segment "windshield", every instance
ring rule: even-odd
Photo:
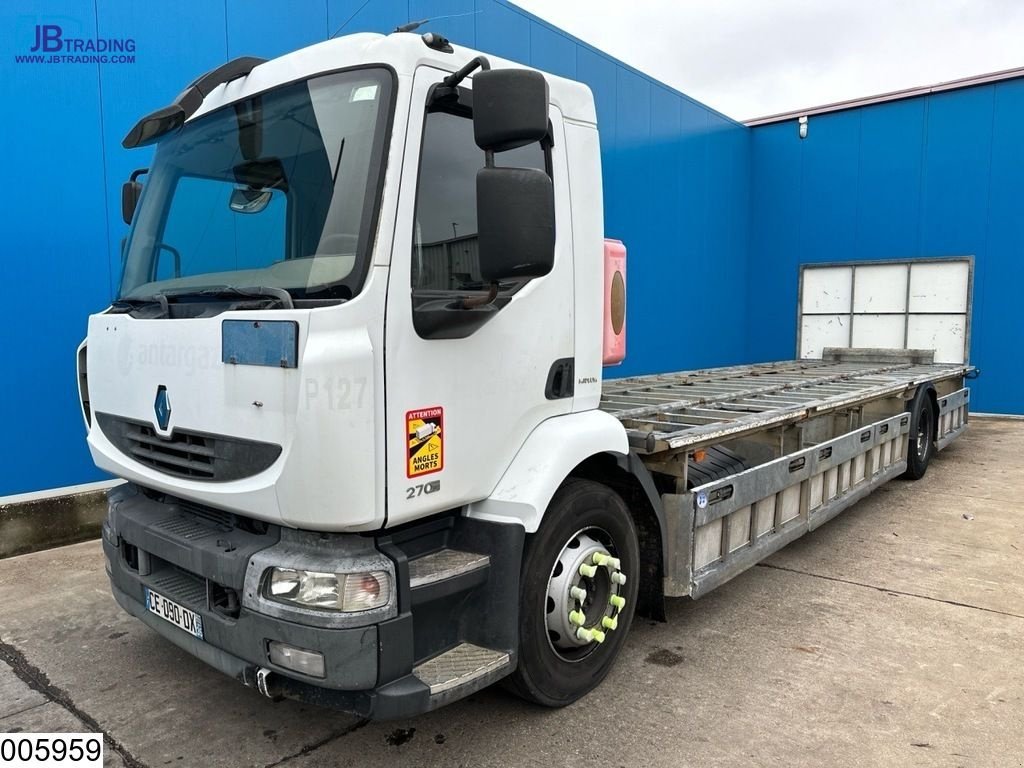
[[[261,287],[286,290],[296,299],[347,300],[359,291],[369,264],[391,99],[392,79],[388,71],[378,68],[343,72],[283,86],[199,118],[159,143],[127,244],[120,294],[121,300],[226,287],[244,289]]]

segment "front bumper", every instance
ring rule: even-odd
[[[110,570],[113,596],[122,608],[175,645],[208,665],[271,698],[288,697],[322,707],[354,713],[362,717],[380,719],[401,719],[430,710],[429,690],[412,678],[376,689],[371,683],[370,690],[339,690],[322,687],[322,681],[302,680],[279,673],[267,675],[261,680],[260,671],[270,669],[272,665],[243,658],[217,647],[210,642],[195,638],[149,612],[143,603],[119,589]],[[371,647],[372,654],[350,656],[352,664],[376,671],[376,649]],[[333,647],[324,649],[328,658],[346,649],[348,639],[336,638]],[[264,627],[272,637],[278,634],[277,619]],[[367,630],[367,634],[376,637],[376,627]],[[328,639],[321,637],[317,641],[326,641],[323,647],[332,645]],[[204,627],[208,614],[203,613]],[[347,634],[353,634],[354,630],[343,630]]]
[[[409,586],[409,558],[467,535],[461,528],[488,525],[455,517],[400,534],[377,537],[306,534],[264,526],[248,531],[237,518],[168,497],[159,497],[130,485],[111,490],[108,517],[103,528],[103,546],[114,597],[125,610],[182,649],[229,676],[272,697],[282,696],[379,719],[402,718],[425,712],[453,698],[438,699],[414,673],[415,665],[463,642],[481,642],[473,633],[486,633],[489,646],[502,648],[514,656],[515,612],[490,620],[489,601],[494,591],[515,595],[522,535],[503,525],[498,533],[469,531],[478,548],[499,541],[500,559],[516,566],[492,569],[487,578],[437,585],[418,593]],[[385,558],[395,580],[395,599],[386,609],[359,614],[324,616],[322,612],[295,611],[259,597],[259,575],[268,564],[287,557],[286,564],[301,565],[305,558],[320,566],[333,551],[338,569]],[[316,679],[271,663],[267,644],[273,640],[324,654],[326,676]],[[197,638],[153,614],[146,608],[146,587],[202,616],[204,640]]]

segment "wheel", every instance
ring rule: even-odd
[[[911,405],[910,438],[908,442],[907,469],[903,476],[908,479],[917,480],[924,476],[935,450],[935,407],[929,393],[923,388],[919,388]]]
[[[528,541],[522,568],[520,606],[518,667],[506,680],[506,687],[526,700],[554,708],[569,705],[599,685],[611,668],[624,643],[636,606],[639,578],[639,548],[635,526],[625,503],[615,492],[594,481],[570,479],[556,493],[537,533]]]

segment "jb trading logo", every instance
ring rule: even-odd
[[[60,24],[35,24],[34,29],[34,38],[27,54],[15,54],[15,63],[23,64],[135,64],[136,41],[132,38],[111,38],[72,36],[77,33],[68,33]]]

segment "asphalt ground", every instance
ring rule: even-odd
[[[0,731],[104,732],[108,764],[115,766],[502,766],[1024,766],[1024,421],[977,419],[967,434],[938,456],[921,482],[891,482],[829,523],[699,601],[671,600],[668,623],[637,621],[617,666],[601,688],[569,708],[550,711],[525,704],[496,688],[410,721],[374,723],[288,701],[270,701],[180,651],[119,609],[110,595],[98,541],[0,560]]]

